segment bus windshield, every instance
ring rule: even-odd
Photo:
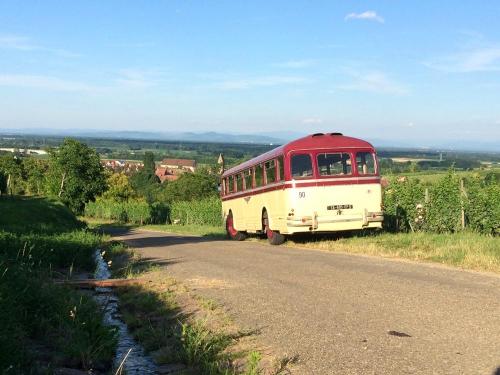
[[[318,171],[321,176],[349,175],[350,175],[352,171],[351,164],[351,159],[350,154],[346,153],[322,153],[317,155]]]

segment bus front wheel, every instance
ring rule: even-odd
[[[271,230],[269,226],[269,222],[268,218],[267,211],[264,211],[263,214],[262,220],[265,233],[269,243],[273,245],[278,245],[282,244],[285,240],[285,236],[276,231]]]
[[[227,217],[226,220],[226,229],[227,237],[233,240],[240,241],[245,240],[246,236],[246,234],[235,229],[233,219],[232,212],[230,212]]]

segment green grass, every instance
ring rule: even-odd
[[[409,259],[419,261],[434,262],[467,269],[500,273],[500,237],[489,236],[471,232],[464,232],[449,234],[441,234],[424,232],[410,233],[395,233],[379,232],[374,235],[342,236],[335,235],[319,237],[304,235],[297,237],[292,237],[286,242],[287,246],[295,246],[333,251],[339,251],[360,254]],[[223,227],[167,225],[149,225],[142,228],[175,233],[208,236],[216,238],[225,238],[225,232]]]
[[[100,236],[83,229],[83,225],[61,204],[50,199],[34,198],[1,197],[0,203],[0,373],[50,373],[51,366],[68,367],[88,369],[99,367],[105,368],[110,366],[115,346],[115,331],[103,325],[101,311],[91,297],[53,283],[53,278],[69,278],[73,272],[91,271],[95,266],[92,259],[93,250],[102,242]],[[40,352],[44,353],[40,359]]]
[[[426,185],[433,185],[449,173],[449,170],[437,170],[433,171],[425,170],[424,171],[401,173],[394,174],[390,175],[386,175],[382,176],[388,178],[392,176],[404,176],[412,178],[416,178]],[[490,172],[494,172],[498,173],[499,169],[490,168],[492,169],[477,170],[469,171],[454,171],[460,178],[472,177],[470,176],[479,175],[483,177]]]
[[[40,233],[56,233],[83,228],[84,224],[78,220],[65,205],[56,200],[46,198],[12,197],[4,196],[0,198],[0,229],[6,231],[20,233],[27,233],[31,232]]]
[[[440,234],[419,232],[415,233],[385,233],[381,232],[372,235],[348,237],[340,237],[333,239],[324,238],[312,241],[304,237],[286,242],[290,246],[297,246],[316,249],[398,258],[439,263],[466,269],[495,272],[500,274],[500,238],[468,232],[449,234]]]

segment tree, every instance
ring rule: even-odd
[[[143,160],[144,164],[144,168],[130,177],[130,182],[135,192],[140,196],[145,198],[149,203],[153,202],[155,197],[156,191],[160,185],[160,181],[158,177],[155,173],[156,168],[154,160],[154,154],[151,152],[146,152]]]
[[[86,145],[73,139],[65,139],[62,145],[56,150],[53,149],[49,151],[49,170],[47,176],[47,182],[48,192],[53,195],[58,196],[74,213],[81,213],[86,202],[94,200],[96,196],[102,193],[106,190],[106,180],[104,171],[97,153]]]
[[[40,195],[44,192],[45,184],[45,174],[47,173],[48,165],[47,161],[37,159],[33,157],[27,157],[23,159],[23,166],[26,182],[25,180],[26,188],[26,193],[34,195]]]
[[[0,172],[4,175],[3,180],[3,188],[0,184],[0,194],[5,191],[7,193],[11,194],[16,194],[22,192],[23,178],[23,166],[20,159],[11,154],[8,154],[0,157]]]
[[[179,179],[162,186],[162,191],[158,194],[160,200],[169,203],[175,201],[188,201],[205,198],[218,195],[217,184],[217,176],[204,171],[202,171],[195,173],[186,173],[181,175]]]
[[[143,171],[147,174],[151,175],[155,174],[156,166],[154,159],[154,153],[152,152],[147,151],[146,153],[145,151],[143,162],[144,166]]]
[[[107,179],[108,190],[102,196],[107,199],[112,199],[118,201],[126,201],[134,195],[134,191],[131,185],[127,176],[123,173],[115,173],[110,176]]]

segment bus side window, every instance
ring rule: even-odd
[[[265,163],[266,181],[267,184],[271,184],[275,182],[276,180],[276,164],[275,160],[271,160]]]
[[[249,170],[244,171],[244,175],[245,189],[247,190],[252,189],[253,186],[252,182],[253,178],[252,169],[247,169]]]
[[[243,191],[243,180],[242,175],[243,174],[239,173],[235,176],[236,182],[236,191],[240,192]]]
[[[356,155],[356,163],[358,174],[375,174],[376,172],[375,161],[374,156],[372,153],[368,152],[358,152]]]
[[[283,156],[279,156],[278,159],[279,175],[279,179],[280,181],[284,181],[284,160]]]
[[[301,178],[313,176],[313,170],[312,165],[311,158],[309,154],[296,154],[292,155],[291,162],[291,170],[293,178]]]
[[[257,164],[259,165],[255,166],[255,187],[258,187],[263,186],[263,169],[262,164]]]
[[[228,193],[230,193],[234,192],[234,178],[233,176],[229,176],[228,179]]]

